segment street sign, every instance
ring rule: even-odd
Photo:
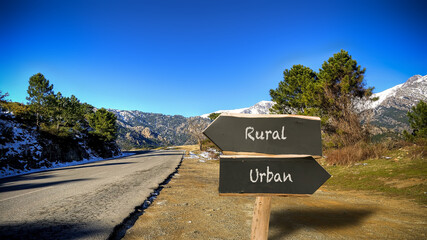
[[[232,156],[222,155],[220,159],[220,167],[219,190],[220,194],[225,195],[234,193],[243,194],[252,194],[256,193],[271,194],[313,194],[324,182],[330,178],[330,174],[311,157],[286,158],[279,156],[274,157],[264,156],[248,156],[238,155]]]
[[[322,156],[322,150],[320,124],[320,118],[316,117],[289,115],[249,114],[222,114],[202,132],[223,151],[238,152],[273,154],[292,154]]]

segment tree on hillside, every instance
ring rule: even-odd
[[[361,68],[348,52],[341,50],[323,63],[322,67],[319,71],[318,76],[324,93],[320,95],[320,107],[321,111],[327,118],[326,127],[326,131],[333,135],[337,135],[339,140],[335,142],[340,146],[351,145],[368,137],[368,132],[362,126],[354,104],[362,99],[368,100],[372,93],[373,88],[367,88],[364,80],[365,68]]]
[[[49,80],[48,80],[40,73],[38,73],[29,78],[29,86],[27,91],[28,95],[26,98],[31,109],[36,115],[36,121],[37,131],[40,127],[40,121],[42,117],[46,116],[47,110],[46,106],[49,96],[53,95],[53,85],[49,84]]]
[[[5,108],[5,103],[7,103],[7,99],[6,98],[10,95],[6,92],[4,95],[0,89],[0,110],[6,109]]]
[[[93,130],[90,133],[95,136],[102,140],[107,142],[114,141],[117,137],[117,133],[116,116],[112,113],[103,108],[100,109],[98,109],[95,113],[87,114],[87,118],[89,125]]]
[[[219,117],[219,115],[222,113],[213,113],[209,114],[208,118],[212,120],[212,121]]]
[[[318,74],[309,68],[301,65],[295,65],[289,70],[284,70],[284,79],[279,84],[278,88],[274,90],[270,90],[270,95],[275,103],[270,110],[273,113],[294,113],[306,115],[313,115],[321,117],[323,130],[330,136],[331,143],[336,146],[343,146],[353,144],[367,137],[367,133],[361,125],[354,103],[364,100],[368,100],[372,93],[373,88],[366,88],[364,81],[364,75],[366,70],[361,68],[348,52],[342,50],[324,62]]]
[[[7,91],[4,95],[0,89],[0,102],[8,101],[6,99],[9,95],[9,94]]]
[[[203,131],[206,127],[206,123],[205,123],[198,118],[197,117],[193,117],[188,120],[189,125],[188,130],[189,134],[196,140],[197,140],[199,146],[199,150],[202,150],[202,142],[205,138],[204,134],[203,136]]]
[[[294,65],[291,69],[287,69],[283,72],[284,80],[280,82],[278,88],[270,90],[270,96],[275,103],[270,110],[271,113],[280,114],[287,114],[296,113],[306,115],[315,115],[319,105],[318,96],[321,89],[319,83],[317,75],[313,70],[302,65]]]
[[[318,76],[323,88],[324,94],[321,95],[321,108],[326,111],[330,117],[342,117],[345,112],[352,104],[354,99],[368,97],[372,95],[373,88],[366,88],[366,84],[364,82],[364,76],[366,69],[357,64],[357,61],[352,59],[352,56],[348,54],[348,52],[342,50],[334,55],[323,63],[322,67],[319,71]]]
[[[59,132],[59,128],[62,122],[62,118],[63,102],[63,98],[61,92],[56,93],[58,94],[53,94],[48,96],[46,101],[47,107],[47,114],[51,122],[51,124],[55,125],[57,135]]]
[[[410,126],[412,129],[412,134],[409,134],[405,129],[404,133],[405,137],[409,140],[411,140],[414,138],[427,138],[427,105],[424,101],[420,101],[417,105],[412,107],[411,110],[407,114],[409,120]]]

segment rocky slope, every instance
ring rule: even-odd
[[[377,101],[368,103],[358,106],[360,112],[362,112],[362,121],[370,121],[372,125],[379,127],[377,133],[381,133],[388,129],[396,132],[400,132],[405,129],[409,128],[408,121],[406,115],[409,110],[421,100],[427,101],[427,76],[415,75],[407,80],[406,82],[395,86],[382,92],[374,94],[373,97],[379,97]],[[215,112],[220,113],[225,112],[232,113],[265,114],[269,114],[269,109],[275,103],[271,101],[261,101],[253,106],[246,108],[231,110],[220,110]],[[200,116],[206,118],[210,114],[205,114]]]
[[[179,115],[174,115],[174,116],[155,113],[149,113],[133,110],[132,111],[124,110],[109,109],[109,111],[114,113],[117,117],[117,121],[119,126],[119,131],[117,142],[119,146],[123,149],[164,146],[173,145],[179,145],[194,144],[196,141],[190,134],[188,130],[190,118]],[[198,117],[196,117],[196,121],[201,122],[205,127],[209,124],[211,120]]]
[[[380,97],[377,101],[368,105],[366,110],[372,110],[371,118],[371,124],[378,126],[387,128],[396,131],[401,131],[409,128],[409,126],[406,114],[415,105],[420,101],[427,101],[427,75],[425,76],[415,75],[403,83],[379,93],[374,94],[374,97]]]
[[[80,135],[76,138],[55,136],[48,133],[36,131],[35,127],[29,126],[15,119],[14,115],[10,113],[0,111],[0,177],[19,174],[40,169],[46,169],[57,166],[61,166],[61,164],[79,161],[87,161],[118,156],[122,153],[115,142],[102,142]]]

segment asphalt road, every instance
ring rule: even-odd
[[[69,167],[4,179],[0,179],[0,239],[107,239],[112,232],[115,226],[119,224],[134,211],[135,207],[141,205],[154,189],[173,172],[183,157],[183,153],[179,151],[149,151],[122,158]]]

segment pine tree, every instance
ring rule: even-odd
[[[49,80],[48,80],[40,73],[38,73],[29,78],[29,86],[27,91],[28,95],[26,98],[31,109],[36,115],[36,122],[37,130],[39,130],[40,126],[41,119],[46,116],[48,112],[47,109],[47,102],[49,96],[53,95],[53,85],[49,84]]]
[[[52,122],[55,126],[56,130],[56,134],[59,134],[60,128],[63,124],[63,120],[64,118],[63,114],[65,106],[65,97],[62,96],[61,92],[56,93],[58,94],[53,94],[48,96],[47,99],[48,115]]]
[[[219,117],[219,115],[222,113],[212,113],[208,115],[208,118],[212,120],[212,121]]]
[[[112,113],[103,108],[99,109],[95,112],[91,114],[88,114],[88,120],[90,127],[94,130],[90,132],[93,135],[104,141],[112,141],[116,139],[117,137],[117,133],[116,116]]]
[[[373,88],[366,88],[364,81],[365,68],[361,68],[348,52],[341,50],[323,63],[322,67],[319,71],[318,76],[323,89],[323,94],[320,95],[320,108],[322,115],[328,119],[325,123],[325,130],[330,134],[338,136],[336,142],[337,146],[344,146],[353,144],[359,141],[367,139],[369,133],[362,126],[354,104],[363,99],[369,100],[372,93]]]
[[[407,116],[409,120],[410,126],[412,129],[412,134],[409,134],[405,129],[404,134],[404,135],[408,140],[412,140],[415,138],[427,138],[427,105],[424,101],[420,101],[417,105],[412,107],[411,109],[412,110],[407,113]]]
[[[364,139],[367,133],[361,126],[354,104],[358,101],[368,100],[372,93],[373,88],[366,88],[364,80],[365,69],[358,65],[346,51],[342,50],[323,63],[322,67],[317,73],[309,68],[302,65],[294,65],[290,70],[286,69],[283,73],[285,78],[279,84],[278,88],[274,90],[270,89],[270,96],[275,103],[270,110],[271,113],[280,114],[293,114],[312,115],[321,117],[322,121],[323,130],[330,135],[337,135],[333,144],[341,146],[351,144]]]
[[[283,81],[279,82],[279,86],[275,90],[271,89],[270,92],[270,96],[275,103],[269,111],[276,114],[286,114],[295,113],[307,115],[312,115],[316,113],[319,105],[318,96],[321,89],[316,73],[311,69],[302,65],[294,65],[290,70],[286,69],[283,73],[284,77]]]
[[[357,64],[357,61],[352,59],[352,56],[348,54],[348,52],[342,50],[334,55],[323,63],[322,67],[319,71],[318,76],[323,88],[324,94],[321,95],[321,108],[331,117],[342,117],[346,109],[348,109],[356,98],[371,97],[373,88],[366,88],[364,81],[364,76],[366,69]]]

